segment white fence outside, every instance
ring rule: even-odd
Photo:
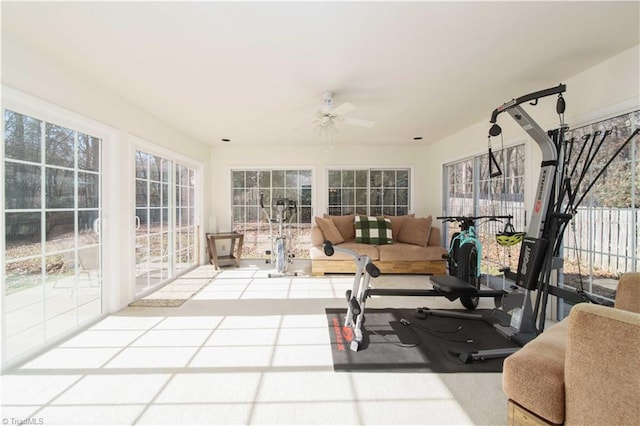
[[[579,261],[582,266],[582,273],[599,271],[616,275],[628,271],[637,270],[640,260],[640,250],[639,246],[640,236],[640,209],[627,209],[591,207],[589,208],[579,208],[574,219],[575,231],[570,225],[565,232],[564,245],[564,256],[567,261]]]
[[[581,275],[604,275],[615,276],[625,272],[637,270],[640,265],[640,210],[636,208],[620,208],[580,207],[576,213],[572,222],[568,225],[564,235],[564,246],[565,272],[576,273],[579,261]],[[513,223],[517,231],[526,231],[524,216],[524,202],[480,200],[479,214],[510,214],[514,216]],[[472,197],[457,197],[449,199],[451,215],[474,215]],[[500,230],[501,224],[487,224],[478,229],[479,233],[491,239],[490,235]],[[449,235],[457,230],[455,226],[449,225]],[[493,253],[487,253],[488,258],[492,257]],[[501,208],[495,209],[494,207],[501,204]],[[518,254],[514,251],[515,262]]]

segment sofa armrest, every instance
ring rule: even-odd
[[[567,424],[637,424],[640,414],[640,314],[613,308],[584,303],[572,308],[569,317],[565,363],[565,419]]]
[[[314,224],[315,225],[312,225],[310,238],[312,247],[321,247],[323,244],[325,240],[324,236],[322,232],[319,227]]]

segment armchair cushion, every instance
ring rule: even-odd
[[[573,307],[568,318],[568,341],[565,362],[565,424],[621,425],[638,424],[640,416],[640,315],[629,311],[584,303]]]

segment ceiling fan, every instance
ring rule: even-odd
[[[356,109],[356,108],[353,104],[346,102],[334,108],[333,92],[328,91],[322,93],[324,103],[320,110],[318,110],[316,119],[313,123],[320,133],[328,132],[335,132],[337,129],[336,125],[343,122],[347,124],[370,128],[376,124],[372,121],[352,118],[344,115]]]

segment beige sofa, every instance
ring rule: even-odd
[[[549,328],[514,354],[505,359],[503,371],[503,389],[509,399],[508,406],[508,421],[509,425],[555,424],[578,425],[640,425],[640,273],[626,273],[619,281],[614,308],[585,303],[574,306],[567,318]]]
[[[369,244],[356,242],[355,215],[333,216],[326,215],[322,218],[316,217],[316,223],[312,226],[311,237],[312,246],[310,253],[313,275],[323,275],[327,273],[354,273],[357,268],[352,258],[345,254],[337,252],[331,257],[325,255],[322,246],[325,240],[331,241],[334,245],[354,250],[361,255],[369,256],[382,273],[446,275],[446,260],[442,257],[447,254],[445,248],[441,244],[440,230],[432,225],[432,217],[417,218],[413,215],[399,216],[385,216],[391,226],[392,236],[392,242],[385,244]]]

